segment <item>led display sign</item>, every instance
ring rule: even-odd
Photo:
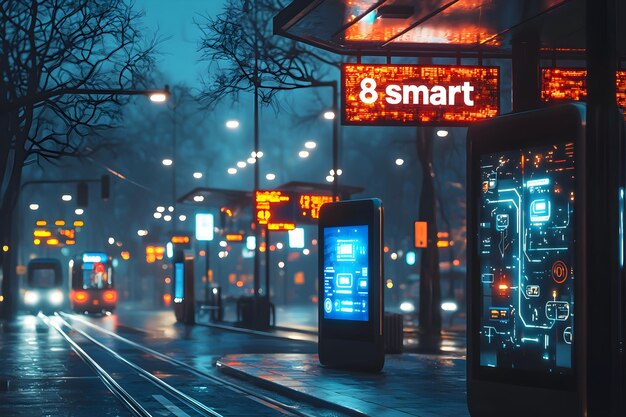
[[[327,195],[323,195],[301,194],[298,199],[300,211],[300,216],[304,218],[319,219],[319,210],[322,205],[326,203],[333,202],[333,196]],[[335,201],[339,201],[338,197]]]
[[[324,318],[329,319],[365,321],[369,320],[368,311],[369,275],[368,266],[368,225],[359,225],[355,226],[324,227],[324,299],[323,303]]]
[[[191,241],[190,240],[189,236],[179,235],[181,236],[177,235],[171,237],[171,242],[175,244],[187,244]]]
[[[292,199],[290,195],[281,191],[275,190],[271,191],[257,191],[255,205],[257,224],[264,225],[271,231],[291,230],[295,229],[294,214]]]
[[[570,374],[573,365],[572,343],[574,335],[575,231],[574,192],[574,143],[555,143],[547,146],[480,155],[480,182],[475,189],[478,197],[478,262],[480,270],[475,279],[480,281],[480,295],[475,299],[480,300],[480,365],[484,367],[539,372],[551,374]]]
[[[225,235],[225,238],[227,242],[243,242],[244,238],[244,234],[230,233]]]
[[[287,231],[295,229],[296,222],[307,224],[315,223],[319,217],[319,211],[321,206],[326,203],[333,201],[333,196],[329,195],[305,194],[292,193],[278,190],[267,190],[263,191],[257,191],[255,204],[257,224],[262,225],[266,225],[270,231]],[[340,201],[337,196],[336,201]]]
[[[361,125],[462,125],[475,121],[493,117],[499,114],[499,67],[487,67],[416,65],[395,65],[343,64],[342,69],[342,119],[344,124]]]
[[[587,73],[586,69],[574,68],[544,68],[542,71],[542,86],[541,97],[543,101],[559,101],[563,100],[578,101],[582,101],[586,100],[587,94],[587,88],[586,83],[587,77]],[[616,72],[616,99],[618,107],[624,111],[626,116],[626,71],[622,70]]]

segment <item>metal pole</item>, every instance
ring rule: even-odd
[[[177,104],[173,102],[173,126],[172,157],[173,161],[172,172],[172,206],[174,210],[172,214],[172,226],[173,230],[176,230],[177,219],[176,204],[176,169],[178,162],[176,155],[177,143]]]
[[[338,94],[337,82],[333,81],[331,85],[333,97],[332,98],[332,106],[335,116],[333,120],[332,145],[332,162],[334,175],[332,188],[333,192],[333,196],[336,200],[339,194],[339,177],[338,173],[339,165],[338,159],[339,147],[339,137],[338,139],[339,131],[339,119],[337,98]]]
[[[270,232],[267,227],[265,230],[265,263],[266,261],[265,270],[265,284],[266,292],[265,297],[269,303],[267,304],[269,307],[270,293]]]
[[[258,42],[256,33],[257,19],[257,5],[255,0],[254,5],[254,27],[255,31],[254,48],[255,59],[254,64],[254,147],[255,157],[254,172],[254,187],[253,198],[256,199],[256,194],[259,188],[259,159],[257,155],[259,151],[259,103],[258,90],[259,86],[258,77]],[[260,255],[259,251],[260,243],[260,236],[258,224],[254,231],[255,239],[254,268],[253,272],[254,282],[254,292],[255,306],[258,299],[260,285]]]
[[[210,273],[210,261],[209,257],[210,251],[210,241],[206,240],[208,241],[205,241],[205,272],[206,276],[205,287],[205,304],[208,305],[209,303],[209,297],[210,285],[209,281]]]
[[[619,174],[624,151],[620,144],[616,102],[615,80],[617,65],[617,0],[586,0],[587,85],[588,89],[587,104],[586,137],[585,147],[579,151],[580,163],[584,164],[587,178],[583,179],[587,192],[584,208],[581,213],[584,221],[584,240],[580,242],[587,257],[582,258],[583,275],[580,284],[584,292],[582,303],[587,306],[587,315],[578,322],[583,323],[576,337],[583,340],[580,351],[585,358],[581,379],[586,382],[586,411],[588,416],[615,416],[624,414],[618,411],[624,394],[618,390],[624,380],[619,381],[620,363],[622,355],[620,333],[621,275],[619,261],[619,216],[618,189],[622,181]]]

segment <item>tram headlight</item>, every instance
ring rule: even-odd
[[[38,303],[39,301],[39,294],[33,291],[29,290],[25,292],[24,300],[27,305],[33,305]]]
[[[51,292],[50,292],[48,296],[48,300],[51,304],[56,305],[60,305],[63,301],[63,293],[59,290],[55,290]]]

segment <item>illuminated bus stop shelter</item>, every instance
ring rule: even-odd
[[[274,17],[274,33],[345,57],[352,65],[373,63],[385,65],[396,64],[398,57],[419,59],[419,63],[483,67],[498,62],[510,67],[510,84],[500,85],[501,97],[507,97],[510,89],[512,113],[545,107],[553,101],[586,100],[586,144],[577,157],[577,163],[585,166],[586,177],[577,179],[585,190],[584,202],[579,210],[580,224],[585,232],[580,248],[579,283],[586,289],[581,302],[586,305],[587,316],[581,319],[577,337],[588,341],[576,353],[585,360],[580,374],[587,387],[585,405],[589,415],[616,415],[615,410],[624,408],[622,389],[625,385],[624,358],[621,348],[626,330],[623,320],[626,316],[623,266],[624,244],[621,229],[623,215],[619,191],[624,182],[623,149],[619,136],[624,124],[614,115],[626,106],[625,64],[626,56],[626,4],[617,0],[431,0],[294,0]],[[348,118],[344,91],[343,124],[372,125]],[[437,121],[426,123],[418,119],[407,122],[404,118],[404,126],[437,125]],[[342,88],[346,89],[344,64],[344,78]]]

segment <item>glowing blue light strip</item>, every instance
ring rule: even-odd
[[[548,185],[549,183],[549,178],[541,178],[543,179],[530,180],[526,182],[527,187],[531,187],[544,185]]]
[[[624,187],[620,187],[619,192],[619,264],[620,268],[624,268]]]

